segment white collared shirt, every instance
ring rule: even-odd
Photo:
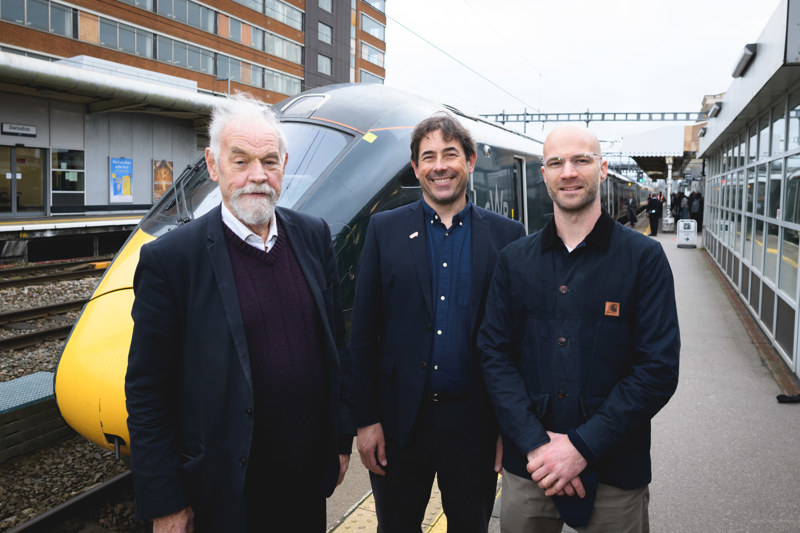
[[[244,225],[227,207],[224,202],[221,204],[222,212],[222,219],[226,226],[245,242],[250,245],[261,250],[268,252],[273,248],[278,236],[276,214],[271,219],[269,225],[269,230],[266,242],[264,242],[260,236],[256,234]]]

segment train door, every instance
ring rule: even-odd
[[[483,146],[483,153],[479,153],[475,169],[470,184],[471,194],[475,204],[507,217],[524,223],[526,219],[525,160],[506,151]]]
[[[45,149],[37,148],[0,146],[0,216],[7,215],[19,215],[44,214],[44,177],[46,166]]]

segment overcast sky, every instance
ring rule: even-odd
[[[755,42],[779,3],[775,0],[386,0],[387,27],[386,83],[454,106],[470,114],[531,111],[550,112],[622,112],[651,111],[680,112],[699,111],[703,96],[725,92],[730,84],[732,68],[745,44]],[[628,133],[662,127],[668,123],[604,123],[590,125],[603,138],[619,138]],[[548,128],[538,125],[529,126],[528,133],[542,139]]]

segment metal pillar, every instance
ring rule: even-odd
[[[665,197],[665,205],[663,211],[661,232],[671,232],[675,230],[675,220],[672,215],[671,206],[671,199],[673,187],[672,169],[673,169],[673,157],[667,157],[666,160],[667,168],[668,172],[666,182],[667,189]]]

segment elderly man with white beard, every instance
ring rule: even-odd
[[[243,94],[223,100],[213,111],[205,157],[211,179],[219,184],[223,203],[208,214],[143,246],[134,281],[133,330],[126,381],[132,469],[137,495],[137,518],[154,520],[153,531],[326,531],[325,499],[346,474],[355,426],[351,409],[348,359],[334,252],[328,225],[321,219],[276,206],[288,157],[286,140],[274,115],[266,105]]]

